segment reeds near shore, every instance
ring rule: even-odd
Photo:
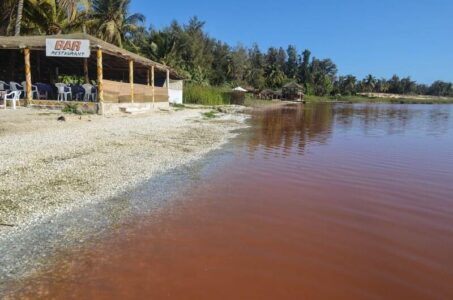
[[[213,105],[221,105],[230,104],[231,98],[229,91],[225,88],[205,86],[195,85],[187,85],[184,89],[184,102],[190,104]]]

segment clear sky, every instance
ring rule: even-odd
[[[378,77],[389,77],[395,74],[402,76],[409,76],[421,83],[430,83],[436,79],[453,81],[453,0],[271,0],[230,0],[226,1],[204,0],[174,0],[170,1],[132,0],[131,12],[140,12],[146,15],[147,23],[159,28],[168,25],[173,19],[185,24],[191,16],[197,16],[206,23],[206,31],[213,37],[233,45],[242,44],[250,47],[256,41],[264,51],[269,46],[285,47],[289,44],[294,44],[300,52],[307,47],[317,58],[330,58],[337,64],[340,74],[352,74],[361,78],[370,73]]]

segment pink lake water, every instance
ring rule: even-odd
[[[228,149],[228,160],[199,177],[196,184],[155,213],[134,218],[121,227],[109,231],[98,241],[80,249],[66,250],[51,258],[49,266],[35,275],[16,284],[12,298],[35,299],[453,299],[453,105],[320,104],[281,106],[254,112],[251,121],[252,127],[241,134]]]

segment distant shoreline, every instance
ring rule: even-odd
[[[305,102],[321,102],[325,101],[330,102],[338,102],[361,103],[383,103],[406,104],[453,104],[453,98],[451,97],[423,96],[425,95],[401,95],[397,94],[375,93],[360,93],[360,94],[349,96],[305,96]]]

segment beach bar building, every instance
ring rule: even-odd
[[[182,103],[183,78],[173,69],[121,48],[86,34],[78,33],[74,34],[51,36],[22,36],[0,37],[0,88],[6,89],[21,90],[21,98],[25,105],[43,107],[62,107],[68,103],[78,103],[83,109],[94,110],[99,113],[111,113],[128,110],[145,110],[168,106],[170,101],[177,103]],[[76,78],[83,82],[76,84],[59,86],[63,78]],[[92,84],[92,90],[88,89]]]

